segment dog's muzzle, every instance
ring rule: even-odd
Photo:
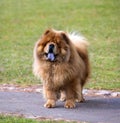
[[[49,44],[48,49],[48,53],[46,54],[47,58],[47,60],[54,61],[56,56],[55,56],[54,52],[54,48],[55,48],[54,44]]]

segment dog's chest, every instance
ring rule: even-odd
[[[62,65],[57,65],[51,64],[53,65],[50,65],[46,67],[45,66],[42,72],[42,78],[45,84],[57,87],[65,86],[63,85],[66,83],[67,77],[67,70],[65,68],[64,69]]]

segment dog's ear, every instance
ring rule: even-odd
[[[69,44],[69,39],[67,35],[63,32],[61,33],[63,40],[65,40],[66,43]]]
[[[44,33],[44,35],[47,35],[52,32],[52,29],[47,29]]]

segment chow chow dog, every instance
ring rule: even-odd
[[[55,107],[57,99],[58,100],[59,99],[63,101],[65,101],[65,103],[64,107],[67,108],[74,108],[75,106],[75,102],[83,102],[84,100],[82,93],[83,86],[84,86],[89,76],[90,70],[89,60],[87,48],[88,44],[84,37],[74,33],[67,33],[63,31],[59,31],[52,29],[47,29],[35,45],[34,50],[34,55],[33,72],[35,76],[40,77],[40,78],[43,83],[43,89],[44,97],[46,98],[46,102],[43,107],[50,108]]]

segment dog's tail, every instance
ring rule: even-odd
[[[88,43],[86,38],[79,34],[75,32],[71,32],[73,33],[69,33],[68,35],[71,41],[75,46],[76,47],[84,50],[88,48],[87,47],[89,46],[89,43]]]

